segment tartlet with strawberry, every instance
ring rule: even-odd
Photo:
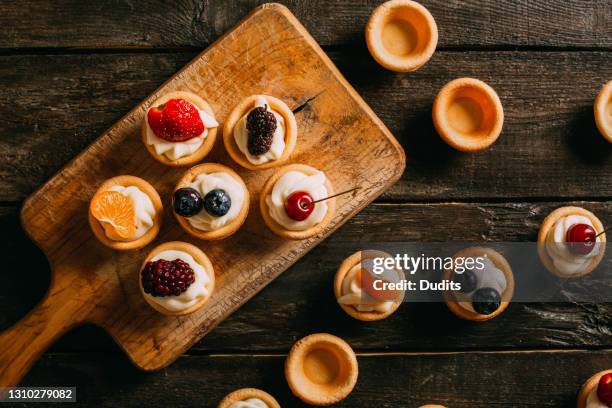
[[[141,133],[142,140],[150,154],[157,160],[166,165],[173,166],[185,166],[199,162],[208,154],[214,145],[219,124],[216,120],[211,106],[203,99],[197,95],[187,92],[171,92],[156,100],[147,111],[143,123]]]
[[[175,241],[162,244],[153,249],[142,264],[138,276],[140,290],[146,302],[152,307],[164,315],[175,316],[190,314],[201,308],[210,298],[213,292],[215,284],[215,274],[213,266],[206,254],[196,247],[188,243]]]
[[[278,166],[288,161],[296,145],[297,137],[297,125],[295,117],[290,108],[281,100],[275,97],[267,95],[251,95],[238,104],[230,113],[225,122],[223,130],[223,140],[227,151],[234,161],[243,167],[252,170],[269,168]]]
[[[270,177],[262,189],[260,196],[260,211],[267,226],[276,234],[282,237],[294,240],[306,239],[322,232],[329,224],[335,213],[335,198],[330,198],[334,195],[332,185],[325,173],[313,167],[301,164],[292,164],[283,167]]]
[[[250,203],[250,194],[242,178],[235,172],[227,166],[213,163],[208,163],[195,166],[187,171],[176,185],[173,195],[173,209],[178,222],[185,231],[194,237],[205,240],[216,240],[225,238],[236,232],[244,222],[249,211]]]
[[[89,205],[88,219],[93,232],[100,242],[109,247],[118,250],[130,250],[142,248],[148,244],[157,236],[162,222],[163,206],[159,195],[153,186],[144,180],[135,176],[123,175],[109,179],[100,186],[92,198]]]
[[[403,273],[396,269],[386,270],[378,275],[374,274],[371,267],[373,258],[390,258],[389,254],[379,251],[369,250],[365,251],[358,251],[343,261],[335,275],[334,282],[334,291],[338,304],[347,314],[356,319],[364,321],[372,321],[384,319],[392,314],[399,308],[404,296],[404,291],[381,289],[379,285],[375,284],[375,280],[397,283],[404,279]]]
[[[577,400],[577,408],[607,408],[612,407],[612,370],[606,370],[598,373],[589,378],[580,391]]]

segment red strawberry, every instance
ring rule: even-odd
[[[182,142],[199,136],[204,132],[205,128],[197,108],[192,104],[183,99],[170,99],[166,103],[150,109],[147,114],[148,123],[154,134],[163,139],[170,142]]]

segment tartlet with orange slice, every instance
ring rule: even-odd
[[[99,241],[108,247],[118,250],[130,250],[142,248],[151,242],[158,234],[162,221],[163,206],[160,197],[152,185],[140,178],[128,175],[123,175],[109,179],[100,186],[90,201],[88,219],[93,232]]]

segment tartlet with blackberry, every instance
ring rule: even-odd
[[[173,211],[180,225],[186,232],[195,237],[204,240],[216,240],[225,238],[236,232],[243,224],[248,214],[250,205],[250,194],[242,178],[230,168],[221,164],[207,163],[192,167],[183,176],[176,185],[173,195]]]
[[[213,266],[208,257],[200,249],[188,243],[175,241],[162,244],[152,250],[142,264],[138,276],[140,290],[146,302],[152,307],[164,315],[175,316],[190,314],[201,308],[210,298],[213,292],[215,284],[215,275]]]
[[[225,122],[223,129],[223,137],[225,148],[234,161],[243,167],[251,170],[260,169],[265,169],[278,166],[288,161],[296,145],[297,137],[297,125],[295,117],[290,108],[281,100],[275,97],[267,95],[251,95],[238,104],[230,113]]]

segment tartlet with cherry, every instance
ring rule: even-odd
[[[597,373],[589,378],[580,390],[577,401],[577,408],[607,408],[612,407],[612,370],[607,370]]]

